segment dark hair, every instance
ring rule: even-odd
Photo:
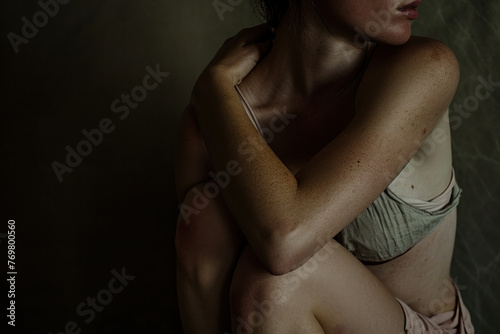
[[[301,0],[253,0],[255,6],[258,10],[261,15],[271,27],[276,28],[279,24],[289,9],[294,21],[300,21],[300,4]]]

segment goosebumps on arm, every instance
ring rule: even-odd
[[[371,204],[390,183],[385,175],[396,175],[401,171],[399,157],[409,157],[416,152],[415,142],[421,143],[449,106],[459,81],[458,63],[451,50],[438,41],[414,38],[402,46],[381,46],[373,58],[358,89],[355,117],[346,129],[307,163],[296,176],[291,173],[260,136],[248,118],[231,81],[223,72],[216,69],[206,71],[195,87],[192,101],[213,167],[222,171],[229,160],[237,161],[242,170],[222,192],[226,203],[255,253],[270,272],[277,275],[286,273],[308,260],[317,249],[319,239],[331,238]],[[238,151],[239,144],[253,136],[258,142],[257,157],[252,161]]]

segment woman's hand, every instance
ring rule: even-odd
[[[271,45],[272,32],[267,24],[263,24],[256,26],[241,30],[238,34],[226,40],[215,56],[202,73],[195,86],[199,86],[203,84],[205,78],[215,76],[227,81],[233,86],[238,85],[248,74],[270,49]]]

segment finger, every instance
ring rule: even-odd
[[[274,35],[273,31],[267,23],[266,23],[255,26],[247,28],[240,31],[237,35],[238,39],[242,46],[254,43],[267,41],[272,39],[273,35]]]
[[[272,47],[272,43],[269,41],[264,41],[266,42],[261,42],[249,44],[250,45],[245,46],[245,48],[252,48],[257,55],[257,60],[259,60],[265,56],[270,50]]]

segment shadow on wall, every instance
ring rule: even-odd
[[[131,328],[151,332],[181,333],[176,303],[174,237],[178,211],[173,182],[173,151],[179,118],[196,78],[224,40],[241,28],[259,23],[247,1],[231,0],[179,2],[85,1],[42,0],[38,2],[12,2],[1,12],[4,37],[0,53],[7,64],[1,85],[3,118],[1,123],[2,148],[7,158],[2,204],[3,224],[0,228],[1,254],[7,254],[8,220],[15,221],[16,242],[15,259],[17,273],[15,286],[16,326],[18,331],[105,333],[122,332]],[[452,273],[463,288],[462,294],[470,309],[478,333],[494,333],[500,324],[495,312],[499,307],[499,229],[498,225],[500,193],[499,94],[494,82],[500,81],[500,73],[495,61],[499,53],[499,3],[492,1],[477,3],[436,1],[422,4],[421,19],[414,24],[414,33],[436,38],[446,43],[455,51],[462,67],[462,79],[451,109],[454,162],[457,180],[464,190],[459,208],[459,222]]]

